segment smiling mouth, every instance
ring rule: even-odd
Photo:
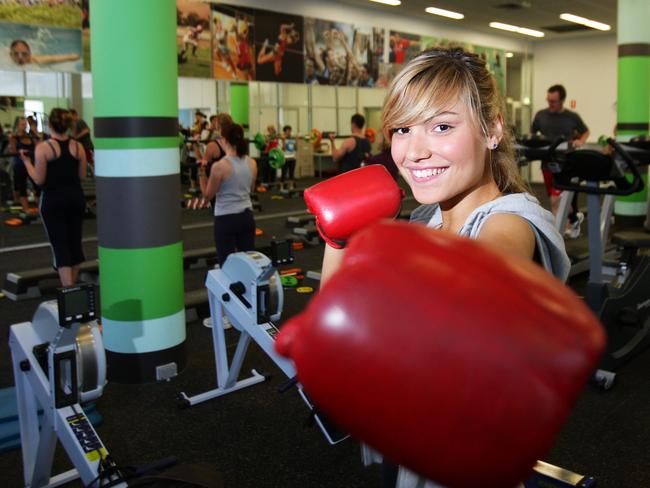
[[[447,171],[448,167],[436,167],[434,168],[410,169],[411,173],[416,181],[426,181],[432,179],[441,175]]]

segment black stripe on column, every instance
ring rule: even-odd
[[[624,123],[618,122],[615,129],[622,131],[647,131],[650,129],[650,125],[648,122],[642,123]]]
[[[185,341],[180,344],[167,349],[145,353],[122,353],[106,350],[107,370],[107,381],[125,384],[136,384],[156,381],[156,367],[172,363],[176,363],[178,374],[186,367],[186,354]]]
[[[650,43],[631,43],[629,44],[620,44],[618,47],[618,57],[635,56],[650,56]]]
[[[178,121],[176,117],[94,117],[94,131],[95,137],[116,138],[155,137],[174,137],[178,136]]]
[[[169,245],[181,241],[181,231],[180,180],[178,174],[144,177],[96,177],[98,233],[98,244],[103,247],[122,249],[148,248]]]

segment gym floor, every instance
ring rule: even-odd
[[[273,375],[269,381],[187,409],[178,409],[175,396],[182,391],[190,395],[213,389],[216,383],[211,331],[196,320],[187,324],[187,367],[169,382],[139,385],[108,384],[96,407],[104,419],[97,431],[114,458],[121,465],[140,464],[173,455],[183,464],[206,463],[222,473],[226,487],[381,487],[381,473],[377,466],[366,468],[361,465],[358,442],[350,440],[331,447],[316,427],[304,425],[309,417],[308,410],[295,390],[280,394],[277,389],[287,379],[256,346],[251,346],[242,371],[256,370]],[[586,388],[554,448],[544,460],[582,474],[595,476],[600,488],[650,487],[650,354],[646,353],[629,362],[620,372],[615,388],[606,393],[590,386]],[[45,242],[43,227],[37,222],[24,227],[12,228],[4,227],[0,236],[0,268],[3,273],[27,270],[52,265],[49,247],[6,253],[9,247]],[[41,300],[53,298],[57,280],[41,282],[43,297],[16,302],[0,298],[2,337],[0,344],[0,388],[14,386],[13,374],[7,341],[9,325],[30,319]],[[257,224],[265,233],[257,239],[258,246],[267,245],[273,235],[281,239],[289,234],[284,218],[273,214],[305,210],[303,199],[271,199],[277,193],[270,191],[259,196],[263,211],[256,214]],[[193,227],[183,231],[184,248],[188,250],[213,245],[210,210],[183,210],[183,225]],[[0,474],[5,487],[22,487],[22,461],[19,449],[0,454]],[[296,250],[294,266],[307,270],[320,270],[323,245]],[[285,288],[284,321],[304,308],[310,296]],[[86,219],[84,230],[87,259],[96,259],[96,221]],[[185,270],[185,291],[202,288],[207,268]],[[54,474],[69,469],[70,465],[60,446],[55,456]],[[231,354],[237,341],[237,333],[232,328],[225,333]],[[569,284],[578,291],[584,283],[583,275]],[[411,210],[416,204],[412,199],[405,202],[404,210]],[[540,187],[534,187],[543,204],[547,203]],[[299,180],[298,187],[308,186],[316,180]],[[318,287],[317,282],[306,279],[304,285]]]

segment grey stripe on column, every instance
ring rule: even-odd
[[[149,137],[173,137],[178,136],[178,120],[174,117],[133,117],[94,117],[94,127],[95,137],[118,138]]]
[[[618,57],[635,56],[650,56],[650,43],[631,43],[629,44],[620,44],[618,47]]]
[[[181,241],[181,213],[180,200],[181,196],[180,181],[178,174],[160,176],[132,178],[126,177],[96,177],[97,198],[101,203],[97,208],[97,219],[101,224],[98,229],[98,242],[100,246],[109,248],[134,249],[164,246]]]
[[[648,122],[643,123],[643,122],[639,123],[625,122],[618,122],[616,128],[620,131],[649,131],[650,125]]]

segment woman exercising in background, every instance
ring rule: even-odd
[[[255,160],[247,156],[248,142],[244,137],[242,126],[237,124],[221,126],[221,143],[226,155],[213,164],[208,175],[204,164],[199,169],[199,184],[204,197],[210,200],[215,197],[214,212],[214,235],[218,261],[222,266],[229,254],[238,251],[254,251],[255,229],[255,223],[252,211],[252,205],[250,194],[253,189],[257,172],[257,166]]]
[[[54,265],[63,286],[70,286],[76,283],[78,277],[80,264],[85,260],[82,244],[82,226],[85,207],[85,200],[80,180],[85,179],[87,162],[83,146],[78,142],[69,138],[67,134],[72,125],[72,117],[66,109],[54,108],[50,113],[48,121],[51,137],[36,147],[34,163],[27,150],[21,150],[21,158],[29,175],[42,189],[40,212],[54,255]]]
[[[21,151],[26,151],[32,160],[34,157],[34,152],[38,138],[31,132],[27,132],[28,123],[24,117],[17,118],[15,133],[10,136],[8,146],[9,152],[16,154],[13,164],[13,172],[14,200],[19,201],[21,205],[23,213],[28,214],[30,213],[27,191],[27,179],[31,179],[28,173],[21,157]],[[32,179],[35,188],[37,186]]]

